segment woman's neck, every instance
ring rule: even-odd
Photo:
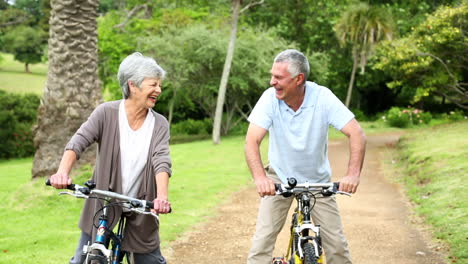
[[[148,114],[148,110],[149,109],[140,107],[134,102],[130,99],[126,99],[124,102],[125,110],[127,117],[128,122],[130,127],[134,130],[138,130],[143,124],[146,118],[147,112]]]

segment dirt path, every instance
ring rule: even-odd
[[[390,183],[382,174],[381,161],[385,149],[395,143],[399,136],[397,133],[375,136],[368,136],[368,142],[365,163],[361,178],[361,183],[357,194],[350,198],[341,196],[337,199],[341,211],[345,234],[348,239],[354,264],[391,264],[395,263],[408,264],[440,264],[444,263],[441,257],[432,249],[428,245],[420,231],[412,224],[407,203],[398,186]],[[219,208],[219,215],[187,236],[185,240],[178,240],[162,253],[167,257],[169,264],[209,263],[216,264],[235,264],[246,263],[246,257],[250,247],[252,237],[255,227],[259,198],[253,185],[235,194],[230,201]],[[329,153],[334,175],[338,176],[344,175],[348,157],[347,141],[334,141],[329,144]],[[278,238],[275,248],[274,256],[283,256],[287,243],[288,235],[285,228]]]

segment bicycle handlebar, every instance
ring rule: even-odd
[[[95,182],[89,181],[84,184],[87,186],[81,186],[77,184],[70,184],[65,188],[74,191],[74,194],[66,193],[76,197],[83,198],[89,198],[89,194],[94,194],[106,197],[125,201],[130,203],[133,208],[137,208],[152,209],[154,208],[154,204],[152,201],[142,200],[134,198],[113,192],[95,189]],[[50,179],[47,179],[45,184],[48,186],[51,186]],[[169,213],[172,213],[172,208],[169,208]]]
[[[318,192],[325,196],[330,196],[334,194],[342,194],[346,195],[351,196],[351,194],[346,192],[339,191],[339,182],[321,183],[311,183],[305,182],[307,183],[297,184],[296,178],[288,178],[288,184],[275,184],[275,189],[277,195],[289,196],[293,194],[301,193],[306,192]]]

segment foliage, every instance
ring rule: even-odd
[[[39,97],[34,94],[30,94],[20,95],[7,93],[0,90],[0,137],[2,140],[0,143],[0,159],[10,158],[27,157],[33,155],[35,150],[33,143],[32,127],[36,120],[37,110],[39,103]]]
[[[432,115],[428,112],[425,112],[419,109],[414,108],[410,107],[404,109],[397,107],[392,107],[382,119],[388,122],[390,126],[394,127],[405,128],[411,126],[419,125],[424,124],[429,124],[432,119]]]
[[[283,39],[296,42],[299,48],[304,51],[319,51],[327,54],[330,59],[331,66],[328,70],[329,79],[321,84],[330,88],[339,98],[344,100],[353,62],[349,59],[352,55],[350,50],[341,49],[334,33],[333,28],[343,13],[356,1],[352,0],[306,0],[296,1],[268,0],[263,4],[255,7],[240,18],[251,26],[264,26],[277,32]],[[384,111],[397,102],[397,95],[385,85],[391,81],[391,77],[383,71],[371,69],[366,69],[366,75],[356,75],[356,93],[353,92],[353,108],[359,108],[369,115]],[[395,30],[397,36],[407,36],[413,28],[422,22],[428,14],[432,12],[440,6],[460,2],[460,0],[425,0],[415,1],[397,0],[393,1],[385,0],[367,0],[368,5],[379,6],[388,10],[392,15],[397,26]],[[401,105],[408,105],[410,101],[403,101]],[[316,81],[312,76],[310,80]]]
[[[389,87],[397,93],[401,101],[421,105],[428,102],[435,101],[442,103],[447,99],[462,108],[468,109],[467,75],[468,76],[466,55],[468,51],[468,40],[465,32],[468,25],[468,3],[455,7],[441,7],[422,24],[415,28],[413,32],[406,38],[393,42],[389,42],[379,50],[377,62],[372,66],[392,76],[393,80],[388,83]]]
[[[171,125],[171,135],[203,135],[210,134],[212,129],[212,123],[211,119],[206,118],[208,119],[200,120],[188,119]]]
[[[8,9],[0,10],[0,32],[2,33],[6,33],[16,27],[21,26],[26,26],[32,23],[33,19],[30,14],[22,10],[14,8],[6,8]]]
[[[210,29],[201,24],[179,28],[171,28],[160,35],[152,38],[140,38],[141,50],[146,51],[157,59],[168,70],[167,87],[160,100],[174,101],[176,106],[173,112],[179,112],[183,107],[196,105],[202,109],[204,117],[213,117],[216,105],[216,98],[225,58],[228,39],[227,29]],[[233,119],[236,113],[249,112],[261,93],[265,88],[265,82],[269,77],[268,71],[271,66],[271,62],[275,54],[288,44],[275,37],[273,32],[247,29],[239,32],[234,55],[234,59],[228,84],[225,106],[227,114],[223,124],[225,132],[235,123]]]
[[[385,39],[391,40],[393,35],[394,27],[394,23],[391,14],[384,8],[377,6],[371,6],[362,2],[353,5],[341,16],[334,29],[338,39],[343,46],[350,45],[352,50],[353,65],[346,98],[345,105],[349,107],[351,101],[355,78],[356,70],[358,66],[361,68],[361,74],[364,74],[366,65],[368,60],[371,56],[377,43]]]
[[[344,12],[335,26],[335,30],[338,39],[342,45],[350,44],[352,47],[353,55],[361,68],[361,73],[364,73],[367,60],[371,55],[376,44],[381,40],[386,39],[390,40],[393,36],[394,27],[394,23],[390,13],[384,8],[377,6],[371,6],[363,2],[350,6],[348,10]]]
[[[29,73],[28,64],[32,64],[41,62],[43,51],[41,33],[35,29],[30,27],[18,27],[13,30],[9,32],[5,35],[4,40],[7,51],[14,54],[15,60],[25,63],[26,66],[25,71]]]
[[[119,65],[124,58],[137,50],[137,39],[142,37],[159,35],[168,27],[183,27],[191,23],[205,19],[209,14],[205,11],[195,12],[197,11],[179,9],[167,10],[162,10],[156,9],[150,18],[140,16],[136,15],[130,18],[126,23],[122,23],[122,18],[127,16],[127,11],[123,10],[116,11],[112,11],[103,16],[98,19],[99,66],[99,74],[104,86],[104,90],[108,95],[107,100],[120,99],[122,96],[116,77]],[[216,19],[210,19],[211,22]]]
[[[444,119],[452,121],[458,121],[465,120],[467,119],[467,115],[462,111],[460,109],[456,109],[456,110],[448,112],[449,113],[443,113],[441,116],[442,119]]]
[[[468,121],[449,124],[433,128],[419,129],[404,136],[398,144],[398,164],[402,166],[403,171],[402,178],[405,184],[406,191],[415,208],[416,212],[431,226],[431,232],[435,238],[448,244],[450,263],[464,263],[468,261],[466,233],[468,232],[468,215],[466,211],[468,203],[464,186],[468,169],[468,142],[465,137],[468,129]]]
[[[15,0],[14,3],[14,7],[24,11],[30,15],[34,18],[34,23],[37,23],[41,18],[44,14],[42,13],[41,6],[41,2],[43,2],[46,0]]]
[[[174,101],[176,106],[174,112],[184,111],[182,107],[198,106],[202,110],[205,117],[213,118],[215,110],[217,94],[227,48],[228,36],[227,29],[210,29],[200,24],[179,28],[173,28],[164,32],[160,36],[140,38],[140,49],[154,56],[168,71],[167,85],[166,90],[161,97],[161,100]],[[270,31],[246,29],[239,32],[226,96],[225,109],[226,115],[223,121],[224,134],[236,123],[235,116],[250,111],[261,93],[265,88],[265,81],[269,79],[269,71],[273,57],[288,44],[277,37]]]
[[[321,70],[320,74],[311,74],[308,79],[331,88],[342,99],[346,93],[346,85],[349,74],[350,63],[347,51],[343,51],[339,46],[334,33],[333,28],[340,15],[345,11],[352,0],[314,0],[292,1],[270,0],[262,4],[253,7],[240,18],[242,22],[253,27],[264,27],[273,30],[280,37],[289,42],[295,42],[298,49],[309,55],[309,60],[311,60],[310,55],[316,53],[320,53],[322,57],[327,58],[328,62],[333,67],[325,68],[321,68],[320,65],[311,65],[311,71]],[[324,75],[328,76],[325,78],[319,78]]]

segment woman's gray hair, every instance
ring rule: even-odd
[[[124,99],[128,99],[130,92],[128,82],[131,81],[139,88],[145,78],[154,78],[163,79],[166,73],[157,63],[153,58],[143,56],[140,52],[135,52],[124,59],[121,63],[118,71],[117,78],[121,87]]]
[[[288,49],[283,51],[276,56],[274,60],[274,63],[281,62],[285,62],[289,63],[288,67],[288,71],[291,75],[292,77],[296,77],[298,74],[303,73],[305,78],[304,77],[304,82],[308,79],[310,68],[308,60],[304,54],[297,50],[293,49]]]

